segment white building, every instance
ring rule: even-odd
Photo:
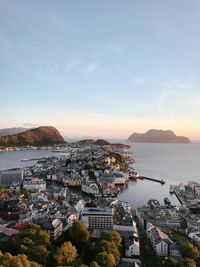
[[[82,220],[86,225],[89,229],[97,229],[108,230],[113,229],[113,218],[114,212],[112,208],[93,208],[85,207],[82,212],[81,216]]]
[[[23,188],[27,189],[31,191],[45,191],[46,189],[46,183],[43,179],[32,177],[27,177],[26,179],[25,177],[23,184]]]
[[[196,232],[193,232],[189,233],[188,237],[192,239],[197,246],[200,247],[200,231]]]
[[[171,253],[171,247],[173,243],[169,237],[165,234],[158,228],[154,226],[153,227],[152,223],[150,227],[147,227],[147,235],[151,242],[153,247],[156,252],[158,256],[168,257]]]
[[[81,188],[82,191],[88,194],[97,195],[100,193],[99,190],[99,189],[96,183],[91,183],[87,181],[88,182],[82,183]]]
[[[128,180],[128,174],[126,173],[119,172],[115,172],[112,174],[114,178],[114,184],[125,184]]]

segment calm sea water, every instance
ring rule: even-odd
[[[179,203],[175,196],[169,194],[169,184],[177,184],[181,182],[186,183],[191,180],[200,182],[200,144],[194,144],[189,145],[183,144],[163,144],[141,143],[132,143],[131,151],[135,160],[133,166],[139,173],[141,175],[165,180],[165,185],[161,185],[158,183],[142,180],[129,182],[128,186],[121,188],[121,192],[118,197],[120,199],[131,203],[136,206],[140,206],[146,203],[149,199],[153,198],[158,199],[162,204],[164,197],[168,197],[173,204],[179,205]],[[29,159],[34,158],[49,157],[57,154],[47,150],[34,150],[32,151],[0,152],[0,170],[17,167],[23,167],[33,165],[36,161],[22,162],[20,160],[25,158]]]
[[[29,150],[27,151],[23,150],[25,151],[6,152],[0,152],[0,170],[3,170],[13,168],[21,168],[34,165],[37,161],[31,161],[21,162],[22,159],[37,159],[45,157],[51,157],[61,153],[50,152],[52,151],[50,150]]]
[[[124,188],[122,192],[118,197],[122,200],[126,200],[136,206],[140,206],[146,203],[149,199],[153,198],[158,199],[162,204],[164,197],[168,197],[173,204],[179,205],[179,203],[175,196],[169,194],[169,188],[170,184],[186,183],[189,181],[193,181],[200,182],[200,144],[194,144],[189,145],[185,144],[164,144],[142,143],[131,143],[132,147],[131,151],[135,160],[133,166],[140,175],[160,179],[164,179],[166,185],[162,185],[158,183],[143,180],[139,180],[136,182],[130,182],[128,186]]]

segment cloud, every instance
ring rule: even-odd
[[[103,74],[103,70],[100,67],[96,62],[92,62],[88,64],[83,68],[82,73],[83,77],[89,78],[94,77],[101,76]]]
[[[29,122],[27,122],[23,124],[23,127],[38,127],[40,125],[38,124],[33,123]]]

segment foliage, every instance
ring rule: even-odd
[[[85,244],[89,239],[89,233],[86,226],[83,221],[77,220],[75,220],[72,227],[69,232],[68,239],[70,241],[75,245],[79,252],[81,250]]]
[[[103,233],[102,231],[101,239],[103,239],[107,241],[115,243],[115,244],[119,249],[120,247],[122,242],[122,238],[120,234],[118,232],[114,231],[104,231]]]
[[[96,257],[96,262],[102,267],[112,267],[117,266],[116,261],[114,257],[111,253],[108,253],[104,251],[105,252],[98,253]]]
[[[153,249],[153,248],[150,241],[145,234],[141,234],[140,237],[141,256],[142,265],[145,267],[153,267],[151,266],[158,267],[162,267],[163,265],[160,258],[157,255]]]
[[[61,247],[57,249],[56,253],[54,255],[54,259],[55,259],[57,264],[63,265],[67,265],[67,264],[72,262],[76,259],[77,255],[77,251],[75,247],[75,246],[72,245],[71,242],[67,241],[69,242],[65,242]]]
[[[185,260],[184,258],[183,265],[185,267],[197,267],[197,266],[196,262],[192,259],[186,258]]]
[[[19,244],[18,248],[18,252],[21,253],[25,253],[31,261],[32,260],[36,261],[42,264],[45,264],[47,260],[49,253],[47,249],[47,248],[49,244],[49,238],[50,240],[49,234],[46,233],[46,231],[42,230],[40,226],[35,224],[28,224],[27,228],[18,234],[13,237],[13,240],[14,244]]]
[[[120,254],[119,250],[117,246],[114,242],[110,242],[105,240],[100,240],[102,241],[97,242],[95,249],[97,253],[106,252],[108,254],[110,254],[114,257],[115,261],[115,265],[114,265],[115,267],[118,263],[119,265],[120,258]]]
[[[200,257],[200,252],[197,247],[196,247],[191,243],[186,243],[182,245],[181,248],[181,253],[184,259],[185,258],[190,258],[196,260]]]
[[[172,258],[168,258],[165,263],[164,266],[165,267],[181,267],[181,266],[176,260]]]
[[[17,254],[19,255],[14,256],[9,253],[2,254],[1,252],[0,257],[0,267],[6,267],[4,266],[11,267],[41,267],[41,265],[35,262],[31,261],[28,260],[26,255],[22,254]]]
[[[21,194],[24,195],[24,198],[29,199],[31,195],[31,193],[28,189],[24,188],[21,190]]]
[[[91,263],[89,267],[100,267],[100,265],[96,264],[98,263],[94,261],[92,262]]]
[[[180,231],[174,231],[170,233],[170,237],[173,241],[180,242],[188,241],[188,238],[186,234]]]

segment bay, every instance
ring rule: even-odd
[[[118,196],[119,199],[130,202],[132,205],[137,207],[147,203],[148,200],[153,198],[158,199],[162,204],[165,197],[168,197],[173,205],[180,205],[180,204],[174,195],[169,195],[169,188],[170,184],[186,183],[189,181],[193,181],[200,182],[200,144],[165,144],[143,143],[129,143],[131,147],[130,151],[135,161],[133,166],[140,175],[164,180],[166,184],[162,185],[158,183],[144,180],[130,181],[128,185],[121,187],[121,192]],[[31,151],[0,152],[0,170],[18,167],[20,168],[33,165],[36,161],[31,161],[21,162],[21,159],[27,159],[48,157],[60,154],[61,153],[54,153],[49,150],[29,150]]]

